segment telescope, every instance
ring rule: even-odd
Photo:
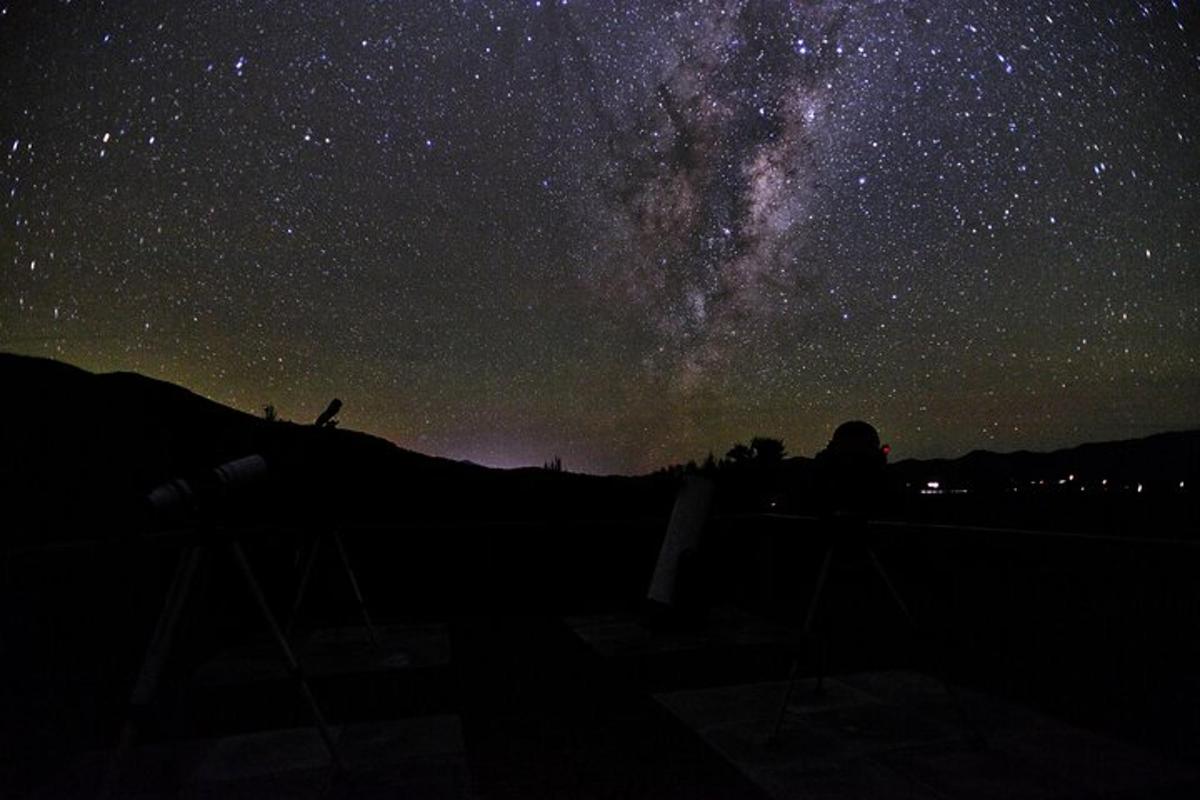
[[[163,516],[179,516],[196,515],[213,508],[265,478],[268,470],[267,462],[261,455],[253,454],[226,462],[192,479],[176,478],[155,487],[145,497],[145,501],[153,513]]]
[[[879,510],[885,498],[887,459],[891,447],[882,443],[874,426],[860,420],[854,420],[842,424],[835,431],[827,447],[815,457],[814,489],[823,517],[844,520],[856,520],[863,524],[870,515]]]
[[[287,670],[298,683],[315,725],[335,766],[340,770],[344,767],[332,733],[315,698],[287,636],[276,619],[241,545],[241,531],[234,530],[229,537],[216,542],[212,536],[199,537],[185,543],[129,700],[129,711],[100,792],[101,797],[111,797],[125,757],[133,742],[139,717],[152,701],[165,669],[182,611],[189,599],[206,551],[217,547],[229,553],[282,656]],[[258,453],[223,463],[190,479],[176,478],[154,488],[143,498],[148,510],[156,516],[173,520],[182,518],[205,534],[212,519],[204,518],[251,487],[262,483],[268,472],[267,461]],[[374,641],[374,633],[353,573],[349,573],[355,594]],[[349,566],[340,542],[334,533],[339,553],[348,572]]]

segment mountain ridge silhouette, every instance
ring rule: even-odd
[[[432,521],[445,518],[501,521],[582,511],[602,517],[659,512],[665,479],[583,475],[535,468],[504,470],[422,454],[361,431],[268,420],[219,404],[176,384],[128,372],[97,374],[51,359],[0,353],[0,379],[9,390],[0,396],[0,485],[4,486],[9,519],[24,528],[44,531],[65,525],[122,523],[144,513],[143,498],[154,487],[177,477],[195,477],[224,462],[256,453],[266,458],[273,484],[257,508],[238,508],[247,519],[312,521],[312,514],[354,522]]]
[[[265,456],[275,481],[258,509],[240,509],[251,519],[311,519],[313,514],[346,521],[388,523],[453,519],[498,522],[536,518],[612,518],[665,514],[670,508],[678,473],[665,472],[641,476],[594,476],[531,467],[505,470],[423,454],[361,431],[268,420],[223,405],[176,384],[131,372],[95,373],[52,359],[0,353],[0,380],[9,389],[0,396],[0,485],[4,486],[10,518],[34,530],[69,524],[122,524],[141,511],[140,503],[150,489],[172,478],[194,476],[224,462],[254,453]],[[955,459],[903,460],[889,467],[896,483],[913,490],[931,481],[976,492],[1001,492],[1075,477],[1072,487],[1107,480],[1115,487],[1140,483],[1155,487],[1196,486],[1200,472],[1200,429],[1111,442],[1088,443],[1044,453],[1023,450],[1009,453],[975,450]],[[800,478],[811,469],[811,458],[795,457],[784,461],[778,478]]]

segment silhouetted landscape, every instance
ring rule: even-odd
[[[637,477],[576,475],[551,462],[543,468],[499,470],[422,455],[335,425],[270,420],[229,409],[171,384],[128,373],[98,375],[47,359],[0,354],[4,396],[4,679],[6,780],[32,791],[60,766],[114,745],[129,689],[175,568],[191,543],[242,541],[261,587],[282,618],[302,571],[309,586],[296,643],[352,623],[357,611],[331,556],[302,569],[306,544],[329,531],[339,531],[375,620],[391,633],[444,627],[454,657],[447,665],[312,678],[314,697],[337,724],[457,713],[466,727],[468,772],[496,793],[526,780],[493,775],[494,743],[476,727],[486,720],[559,711],[579,737],[559,758],[587,760],[612,722],[596,698],[620,708],[641,694],[782,679],[794,651],[786,635],[677,653],[618,649],[598,663],[569,644],[560,619],[576,620],[576,633],[604,652],[607,632],[581,620],[641,619],[649,631],[711,631],[733,609],[786,631],[799,624],[823,544],[813,458],[786,455],[785,444],[759,436],[722,457]],[[869,577],[851,568],[831,585],[827,612],[838,622],[829,666],[834,675],[940,661],[950,680],[1016,700],[1184,761],[1200,755],[1196,501],[1200,432],[1189,431],[1042,453],[972,453],[954,460],[900,462],[887,468],[887,504],[871,524],[876,548],[937,647],[905,634]],[[189,633],[173,645],[163,685],[139,720],[139,741],[166,742],[307,724],[285,676],[212,684],[213,667],[262,638],[263,627],[229,563],[210,557],[181,621]],[[689,561],[684,616],[655,614],[646,594],[680,486],[697,478],[716,486],[698,559]],[[261,455],[266,472],[239,491],[205,493],[204,474],[249,455]],[[147,500],[150,492],[176,478],[192,482],[196,506],[165,511]],[[541,675],[526,689],[494,682],[509,674]],[[59,783],[50,792],[89,795],[83,784]],[[547,763],[532,751],[510,754],[518,763]],[[144,774],[151,795],[172,781]],[[640,717],[652,711],[638,704],[620,713]],[[742,790],[733,774],[710,779]],[[515,747],[547,748],[537,737]],[[671,747],[699,747],[686,737]]]
[[[594,476],[536,467],[502,470],[423,455],[356,431],[266,419],[225,407],[171,384],[130,373],[94,374],[48,359],[0,354],[0,374],[9,390],[4,397],[5,440],[3,477],[14,518],[9,544],[31,535],[36,543],[67,532],[85,538],[110,526],[145,524],[143,500],[147,492],[170,478],[195,476],[215,466],[249,454],[262,454],[269,466],[269,488],[239,512],[246,519],[288,523],[320,517],[344,524],[625,518],[666,513],[681,474],[710,474],[723,484],[717,507],[726,512],[776,511],[811,512],[812,458],[775,453],[765,458],[734,453],[711,464],[670,467],[642,477]],[[1118,442],[1092,443],[1051,453],[975,451],[953,460],[902,460],[889,468],[895,503],[884,515],[898,518],[1074,529],[1191,538],[1197,529],[1195,488],[1200,482],[1200,431],[1187,431]]]

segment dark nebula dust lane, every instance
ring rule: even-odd
[[[758,433],[784,438],[791,453],[812,455],[841,419],[871,418],[901,456],[952,456],[976,447],[1044,449],[1087,440],[1128,437],[1200,424],[1200,7],[1191,2],[871,2],[524,0],[517,2],[0,2],[0,349],[63,359],[92,370],[139,370],[252,412],[272,403],[283,416],[308,421],[336,394],[346,402],[342,423],[430,453],[504,466],[539,463],[559,454],[568,470],[637,472],[723,450]]]

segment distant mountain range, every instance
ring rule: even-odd
[[[1140,485],[1144,491],[1158,492],[1194,488],[1200,477],[1200,430],[1158,434],[1138,439],[1085,444],[1047,453],[1024,451],[1001,453],[977,450],[956,459],[906,460],[892,465],[892,472],[910,488],[943,491],[965,490],[976,491],[1040,490],[1063,491],[1100,490],[1137,492]]]
[[[80,525],[124,524],[144,512],[143,498],[150,489],[172,478],[207,475],[214,466],[250,454],[262,454],[269,466],[269,491],[256,493],[263,501],[243,512],[311,518],[314,514],[344,520],[371,521],[469,519],[492,522],[537,518],[613,518],[664,514],[670,509],[676,478],[670,474],[635,477],[598,477],[538,469],[500,470],[415,453],[363,432],[268,420],[226,407],[172,384],[131,373],[94,374],[55,360],[0,353],[0,479],[8,521],[29,532]],[[993,492],[1089,488],[1179,490],[1181,481],[1191,492],[1200,480],[1200,431],[1186,431],[1126,441],[1089,444],[1050,453],[975,451],[955,460],[902,461],[891,466],[895,479],[909,490]],[[782,475],[801,476],[812,467],[809,459],[788,459]]]

